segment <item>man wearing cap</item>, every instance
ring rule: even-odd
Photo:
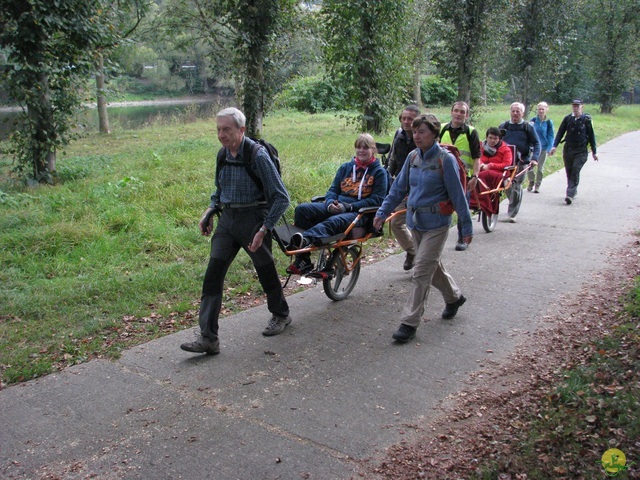
[[[592,156],[594,161],[598,161],[596,141],[592,123],[591,115],[583,114],[583,102],[580,98],[572,101],[572,113],[564,117],[555,138],[553,147],[549,153],[553,155],[560,143],[564,142],[563,153],[563,160],[565,168],[567,180],[567,186],[565,199],[566,205],[571,205],[575,199],[580,178],[580,171],[588,159],[588,148],[590,145]]]

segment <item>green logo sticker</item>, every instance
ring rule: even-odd
[[[608,477],[615,477],[620,473],[628,469],[631,464],[627,465],[626,456],[620,449],[613,448],[606,451],[603,455],[601,459],[601,463]]]

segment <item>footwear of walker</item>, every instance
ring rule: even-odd
[[[292,320],[290,316],[282,317],[278,317],[274,315],[269,321],[268,325],[262,333],[262,335],[267,336],[274,336],[279,334],[283,332],[286,327],[290,324]]]
[[[415,263],[415,254],[411,254],[407,252],[403,266],[403,269],[406,271],[410,270],[414,267]]]
[[[508,220],[509,223],[516,223],[516,218],[514,217],[509,217]]]
[[[531,184],[529,184],[527,188],[527,191],[530,192],[533,190],[533,185]]]
[[[455,250],[458,251],[465,251],[468,247],[468,245],[462,241],[460,240],[456,243],[455,248]]]
[[[313,270],[314,265],[311,261],[309,255],[297,255],[293,263],[286,269],[287,273],[297,275],[303,275]]]
[[[540,190],[540,186],[539,185],[535,185],[534,188],[534,193],[540,193],[539,188]]]
[[[573,200],[572,197],[567,196],[566,198],[565,196],[565,201],[567,205],[571,205]]]
[[[406,343],[415,337],[417,328],[402,323],[399,327],[396,332],[393,333],[392,338],[400,343]]]
[[[194,353],[205,353],[211,355],[215,355],[220,353],[219,340],[212,340],[199,334],[197,339],[192,342],[187,342],[180,345],[180,347],[182,350]]]
[[[462,294],[459,299],[455,302],[451,303],[447,303],[442,313],[442,319],[450,319],[454,318],[457,313],[458,309],[466,302],[466,299]]]

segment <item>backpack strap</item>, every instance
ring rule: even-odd
[[[255,159],[261,146],[258,142],[249,142],[249,138],[245,137],[243,152],[243,164],[247,174],[261,191],[264,192],[264,186],[261,180],[254,170]],[[219,176],[222,168],[229,163],[226,160],[227,150],[225,147],[221,147],[217,154],[216,169],[216,175],[215,184],[217,189],[219,189]]]
[[[219,178],[222,167],[226,164],[226,147],[221,147],[217,153],[216,168],[215,185],[217,190],[220,190],[219,183]]]
[[[410,189],[410,172],[411,164],[417,154],[415,152],[416,150],[420,151],[418,150],[420,149],[415,149],[407,155],[407,157],[403,166],[403,170],[405,168],[407,169],[406,178],[406,191],[408,195],[408,193]]]
[[[257,175],[254,170],[255,161],[256,161],[257,154],[261,146],[258,142],[250,142],[253,144],[249,145],[248,138],[245,138],[245,142],[243,155],[245,168],[247,173],[252,179],[259,189],[264,193],[264,186],[261,179]]]

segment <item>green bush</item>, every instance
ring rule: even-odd
[[[509,92],[509,86],[508,81],[499,81],[492,79],[486,79],[486,104],[492,104],[501,103]],[[472,90],[472,98],[478,100],[478,103],[482,102],[482,82],[478,81],[473,83]]]
[[[454,82],[438,75],[428,75],[421,78],[421,93],[422,101],[425,106],[448,106],[457,100],[457,88]]]
[[[346,98],[346,93],[330,79],[323,76],[314,76],[310,77],[302,77],[297,79],[281,92],[276,101],[276,105],[281,108],[286,108],[314,114],[329,111],[341,110],[345,108]]]

